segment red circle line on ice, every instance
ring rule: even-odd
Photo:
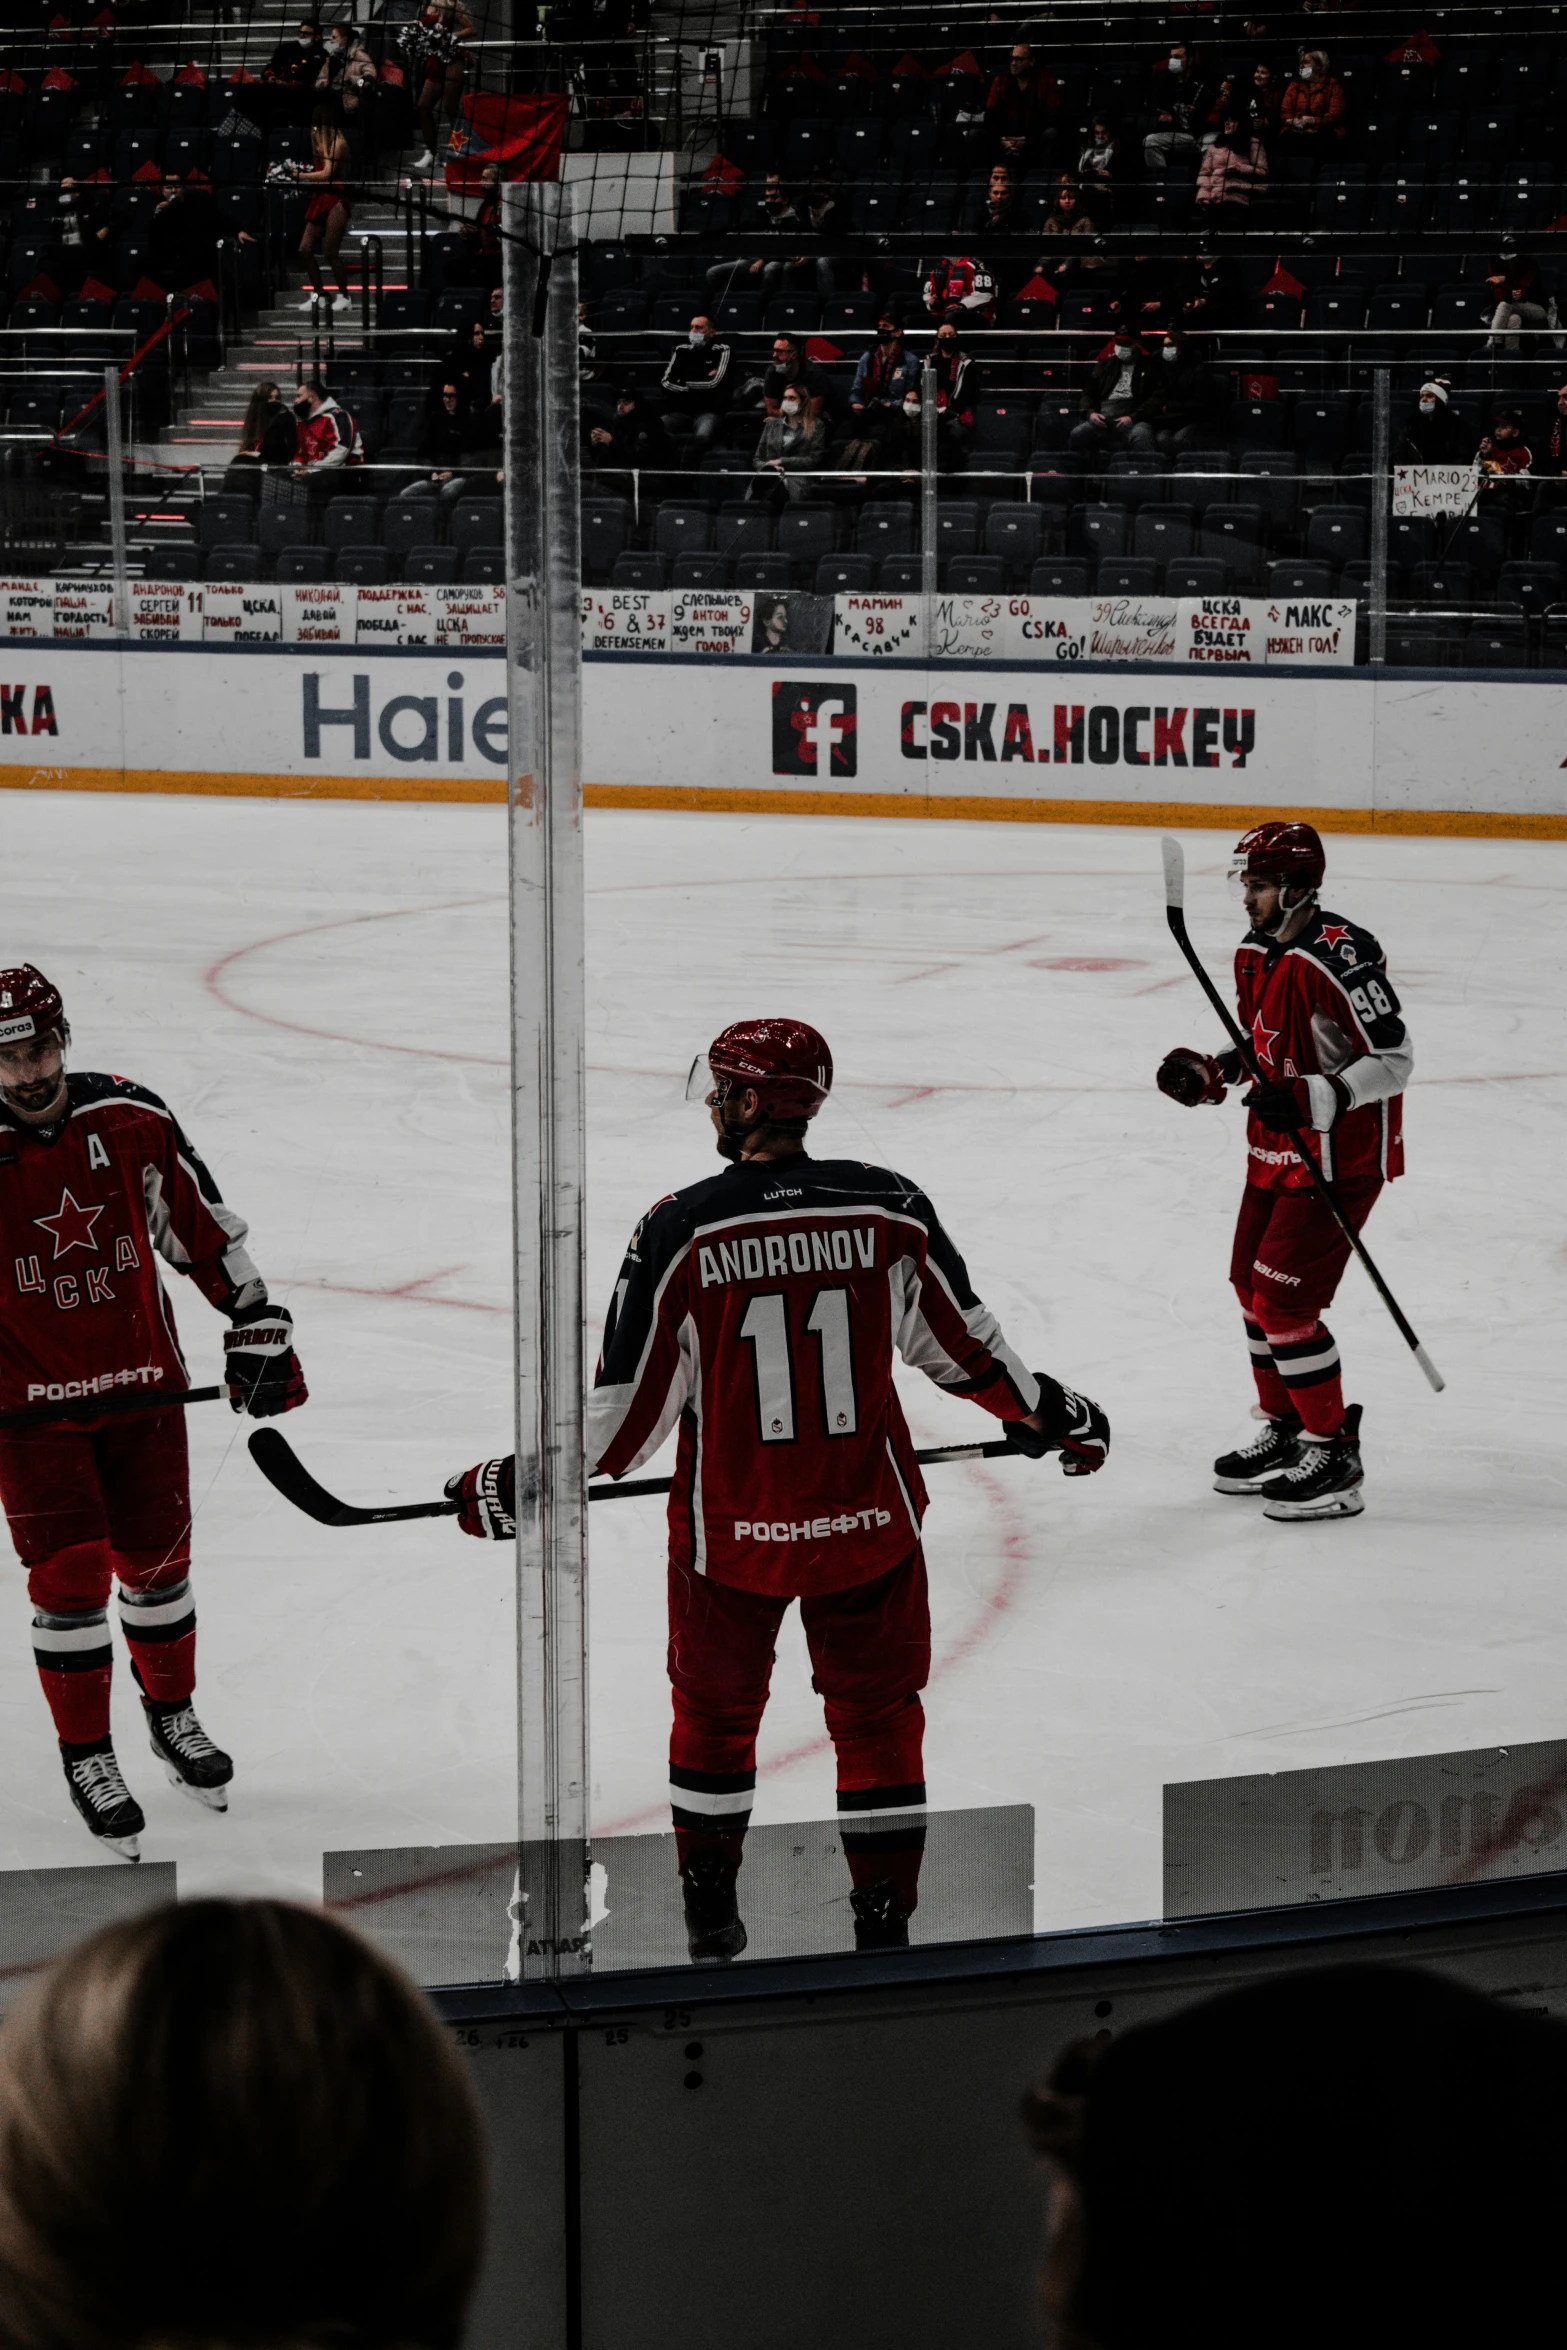
[[[222,955],[203,975],[202,985],[232,1013],[284,1031],[367,1050],[495,1068],[510,1067],[505,1056],[458,1052],[422,1044],[403,1044],[296,1021],[245,1003],[227,990],[228,975],[248,957],[274,947],[335,931],[505,903],[497,892],[447,901],[435,901],[298,926],[251,941]],[[894,1079],[868,1080],[839,1079],[836,1090],[887,1093],[920,1100],[944,1093],[1005,1095],[1144,1093],[1150,1089],[1141,1082],[1123,1085],[1050,1082],[987,1084],[970,1080],[910,1083]],[[1421,1086],[1554,1082],[1567,1077],[1567,1069],[1423,1076]],[[1135,959],[1073,957],[1039,961],[1038,968],[1093,971],[1137,967]],[[681,1072],[588,1062],[588,1070],[595,1075],[681,1082]],[[660,886],[684,888],[695,885],[684,881]]]

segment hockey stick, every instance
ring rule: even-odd
[[[294,1506],[323,1525],[340,1527],[455,1515],[461,1505],[453,1499],[378,1508],[358,1508],[338,1500],[311,1475],[280,1431],[263,1427],[249,1437],[249,1451],[264,1476]],[[1004,1441],[926,1449],[915,1454],[922,1466],[976,1458],[994,1458],[1014,1452]],[[667,1477],[619,1482],[605,1482],[587,1487],[590,1502],[668,1493],[672,1480]]]
[[[1162,843],[1168,925],[1191,970],[1231,1038],[1243,1067],[1256,1085],[1265,1083],[1251,1045],[1213,984],[1189,938],[1184,917],[1184,852],[1178,842],[1166,836]],[[1362,1265],[1433,1390],[1443,1392],[1445,1383],[1348,1219],[1330,1185],[1303,1139],[1303,1128],[1297,1123],[1288,1128],[1311,1182]]]
[[[118,1416],[139,1412],[153,1412],[219,1398],[228,1392],[221,1386],[165,1392],[139,1390],[135,1393],[29,1406],[0,1414],[0,1430],[8,1431],[64,1421],[90,1420],[109,1415]]]

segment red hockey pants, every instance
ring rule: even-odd
[[[1267,1414],[1278,1418],[1293,1408],[1309,1433],[1332,1437],[1344,1418],[1340,1359],[1335,1341],[1321,1319],[1348,1264],[1351,1246],[1314,1189],[1272,1190],[1249,1184],[1244,1191],[1232,1249],[1231,1279],[1241,1302],[1259,1401]],[[1360,1231],[1382,1187],[1380,1175],[1354,1183],[1334,1185],[1335,1195],[1354,1229]]]
[[[814,1677],[837,1758],[838,1804],[846,1857],[855,1886],[892,1880],[912,1910],[924,1838],[923,1711],[918,1693],[930,1675],[930,1627],[925,1563],[918,1547],[901,1565],[863,1584],[799,1599]],[[670,1562],[668,1670],[674,1695],[670,1763],[671,1799],[682,1868],[692,1851],[726,1852],[736,1866],[756,1787],[756,1739],[768,1696],[777,1634],[792,1599],[726,1586]]]
[[[106,1611],[113,1579],[119,1581],[121,1618],[135,1677],[146,1695],[167,1703],[190,1697],[195,1679],[195,1615],[188,1584],[190,1517],[188,1458],[183,1412],[132,1416],[96,1429],[60,1427],[0,1435],[0,1495],[33,1601],[35,1658],[59,1738],[70,1744],[87,1744],[108,1736],[112,1650]]]

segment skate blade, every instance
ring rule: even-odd
[[[1261,1473],[1253,1479],[1214,1477],[1213,1490],[1218,1493],[1229,1495],[1254,1495],[1260,1492],[1264,1484],[1279,1475],[1277,1468]]]
[[[163,1766],[166,1778],[173,1787],[205,1807],[217,1812],[227,1812],[227,1783],[211,1788],[196,1787],[183,1778],[179,1772],[165,1762]]]
[[[1314,1503],[1292,1503],[1280,1501],[1269,1503],[1263,1513],[1269,1519],[1280,1522],[1320,1520],[1351,1517],[1362,1513],[1365,1506],[1363,1494],[1357,1486],[1345,1492],[1325,1497]]]
[[[105,1835],[95,1835],[95,1842],[130,1863],[140,1863],[139,1836],[117,1837]]]

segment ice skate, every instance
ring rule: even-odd
[[[734,1872],[696,1860],[688,1863],[681,1880],[689,1953],[693,1964],[722,1964],[737,1958],[747,1946],[747,1931],[739,1913]]]
[[[1300,1456],[1301,1420],[1293,1411],[1269,1420],[1254,1442],[1218,1458],[1214,1463],[1214,1491],[1226,1494],[1249,1494],[1257,1492],[1267,1481],[1294,1467]]]
[[[233,1760],[212,1742],[197,1718],[190,1700],[161,1704],[142,1699],[152,1750],[163,1766],[170,1783],[214,1811],[227,1810],[227,1787],[233,1776]]]
[[[854,1916],[855,1946],[860,1951],[909,1947],[908,1915],[891,1884],[879,1884],[855,1889],[849,1897]]]
[[[143,1811],[126,1786],[109,1737],[86,1745],[70,1746],[61,1741],[62,1760],[70,1799],[92,1835],[111,1850],[132,1863],[140,1860],[138,1837],[146,1825]]]
[[[1363,1466],[1359,1449],[1360,1405],[1349,1406],[1338,1434],[1330,1440],[1303,1435],[1296,1464],[1260,1488],[1267,1518],[1284,1521],[1349,1517],[1363,1512]]]

